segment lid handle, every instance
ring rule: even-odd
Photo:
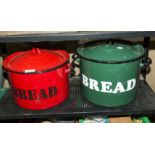
[[[40,49],[38,48],[33,48],[32,51],[33,55],[36,56],[40,55],[41,53]]]

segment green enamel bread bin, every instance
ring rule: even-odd
[[[88,100],[93,103],[97,105],[109,107],[115,107],[127,104],[133,102],[136,98],[140,72],[141,60],[144,54],[144,48],[140,45],[130,45],[118,43],[109,44],[105,44],[100,44],[80,47],[77,51],[80,58],[80,65],[81,83],[83,96]]]

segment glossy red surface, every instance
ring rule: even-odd
[[[48,72],[40,74],[20,74],[12,72],[9,72],[9,77],[11,85],[13,95],[15,100],[18,105],[24,108],[34,110],[38,110],[50,108],[57,105],[61,103],[69,97],[69,88],[68,73],[66,73],[68,66],[66,65],[62,67],[53,71]],[[48,88],[53,88],[51,89]]]
[[[60,50],[47,50],[43,49],[33,48],[32,50],[21,52],[16,52],[7,57],[4,62],[3,65],[7,70],[17,72],[26,72],[30,70],[38,71],[42,71],[57,67],[63,64],[69,59],[69,55],[66,51]]]
[[[32,51],[26,53],[22,52],[18,52],[13,54],[5,59],[3,65],[6,70],[8,70],[9,78],[12,90],[13,95],[15,100],[18,105],[24,108],[32,110],[40,110],[50,108],[57,105],[61,103],[69,97],[69,83],[68,74],[69,66],[66,62],[63,66],[63,63],[68,61],[69,59],[69,54],[66,52],[61,50],[52,52],[52,54],[48,51],[44,50],[42,54],[41,55],[37,55],[39,53],[34,53],[37,54],[32,59],[34,52],[32,55]],[[18,73],[23,71],[26,69],[30,69],[28,64],[32,64],[35,70],[43,71],[47,69],[52,69],[52,68],[57,66],[62,65],[62,66],[47,72],[33,73],[33,72],[28,74],[26,73]]]

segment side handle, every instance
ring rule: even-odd
[[[79,70],[80,66],[80,58],[78,54],[76,53],[75,52],[72,56],[71,68],[70,75],[71,77],[75,76],[76,73],[75,68],[78,68]],[[78,75],[79,75],[79,74],[78,73]]]

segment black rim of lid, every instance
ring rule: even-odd
[[[23,72],[25,71],[21,72],[15,71],[7,69],[5,69],[3,66],[4,69],[8,71],[11,72],[19,74],[40,74],[52,71],[62,67],[70,62],[69,61],[68,59],[66,62],[58,66],[48,69],[40,71],[28,72]]]

